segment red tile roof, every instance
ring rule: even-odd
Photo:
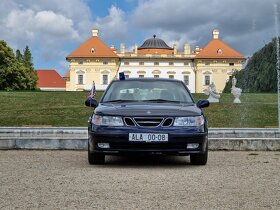
[[[70,78],[70,70],[68,70],[65,75],[64,78]]]
[[[245,59],[244,56],[229,46],[220,40],[218,39],[212,39],[196,56],[195,58],[230,58]],[[218,53],[219,49],[221,49],[220,52],[222,53]]]
[[[39,79],[38,78],[37,87],[40,88],[66,88],[66,81],[54,70],[37,70],[37,74]]]
[[[66,58],[70,58],[89,57],[116,57],[117,59],[118,55],[117,54],[113,52],[112,48],[110,48],[102,41],[96,36],[92,36],[85,42],[76,49],[66,56]]]

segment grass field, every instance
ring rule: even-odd
[[[92,109],[83,105],[88,92],[0,92],[0,126],[56,126],[60,127],[65,126],[87,126],[87,122],[88,116],[92,113]],[[209,123],[209,127],[234,127],[238,128],[247,127],[276,127],[278,118],[277,107],[277,94],[242,94],[241,98],[242,104],[233,104],[233,96],[230,94],[222,94],[221,97],[220,103],[213,104],[203,110],[208,119]],[[196,101],[199,99],[205,99],[208,97],[203,94],[194,94]],[[97,99],[101,98],[102,92],[97,92]]]

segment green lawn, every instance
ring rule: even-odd
[[[0,126],[82,126],[86,126],[88,117],[91,113],[92,109],[83,105],[88,92],[0,92]],[[230,94],[222,94],[221,97],[220,103],[213,104],[203,110],[208,119],[209,123],[209,127],[276,127],[278,118],[277,107],[277,94],[242,94],[241,98],[242,104],[233,104],[233,96]],[[194,94],[196,101],[199,99],[205,99],[208,97],[203,94]],[[101,98],[102,92],[97,92],[97,98]]]

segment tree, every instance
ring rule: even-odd
[[[34,70],[33,67],[32,56],[28,46],[26,46],[23,53],[23,61],[26,67],[30,69]]]
[[[23,62],[23,56],[18,48],[16,51],[16,58],[19,62]]]
[[[242,92],[277,92],[277,77],[276,64],[277,60],[276,53],[276,37],[271,42],[267,44],[261,49],[255,53],[253,55],[249,60],[245,68],[240,71],[233,74],[237,80],[237,86],[244,90]],[[231,78],[226,84],[223,92],[230,92],[231,82]]]
[[[37,73],[34,69],[33,66],[33,60],[32,56],[31,51],[30,51],[28,46],[26,46],[23,53],[23,62],[25,66],[26,67],[28,72],[27,88],[30,89],[35,89],[36,87],[38,78]]]
[[[11,66],[12,61],[14,58],[14,56],[13,49],[8,46],[5,41],[1,40],[0,41],[0,68],[4,68],[9,66],[10,64]]]
[[[19,50],[16,51],[16,57],[14,54],[12,49],[7,45],[5,41],[1,40],[0,43],[0,90],[32,90],[36,88],[37,81],[38,79],[36,71],[34,71],[33,66],[31,53],[28,47],[25,48],[25,52],[21,60],[21,54]]]

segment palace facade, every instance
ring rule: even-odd
[[[69,63],[69,70],[65,76],[66,82],[66,91],[76,91],[89,90],[92,86],[93,80],[97,90],[105,90],[111,80],[118,78],[118,73],[124,71],[126,78],[139,77],[171,78],[181,80],[186,84],[192,93],[202,93],[214,81],[216,88],[220,93],[224,88],[225,84],[234,71],[238,71],[242,69],[242,65],[245,60],[244,56],[219,39],[219,31],[215,29],[212,33],[212,40],[203,48],[196,46],[193,50],[189,44],[185,44],[180,52],[175,44],[171,47],[166,44],[163,40],[158,38],[155,35],[151,38],[146,40],[139,48],[136,44],[132,52],[126,51],[125,44],[121,44],[119,53],[114,46],[108,47],[98,36],[98,29],[92,29],[92,36],[80,46],[69,54],[66,58]]]

